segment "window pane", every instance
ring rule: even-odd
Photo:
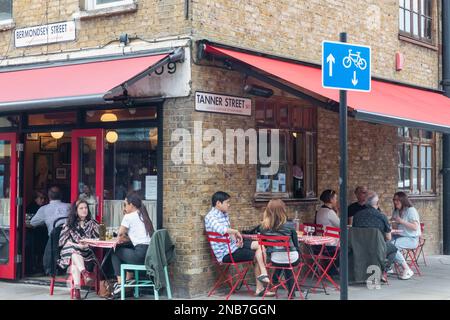
[[[423,169],[421,171],[421,179],[420,183],[421,187],[422,190],[426,190],[425,181],[426,175],[426,171],[427,170]]]
[[[405,27],[405,23],[404,22],[405,16],[404,9],[400,8],[399,9],[399,29],[402,31],[404,31]]]
[[[157,111],[156,107],[144,107],[142,108],[129,108],[102,110],[90,110],[86,112],[86,122],[90,123],[93,122],[102,122],[117,121],[140,120],[153,120],[157,118]]]
[[[411,138],[413,138],[414,140],[414,138],[418,139],[419,137],[419,130],[417,129],[410,129],[410,134]]]
[[[413,147],[413,167],[418,167],[418,148],[415,144]]]
[[[410,11],[405,11],[405,32],[411,32],[411,15]]]
[[[417,193],[419,192],[418,189],[418,169],[414,169],[413,172],[413,193]]]
[[[398,187],[399,189],[403,189],[404,186],[403,182],[404,180],[403,169],[404,168],[400,167],[398,169]]]
[[[411,9],[410,4],[411,0],[405,0],[405,8],[407,9]]]
[[[426,148],[427,152],[426,159],[427,157],[426,166],[428,168],[432,168],[432,148],[430,147],[428,147]]]
[[[411,166],[411,145],[405,145],[405,166]]]
[[[403,144],[400,144],[398,147],[398,162],[399,162],[398,164],[399,166],[403,166],[404,164],[404,159]]]
[[[409,167],[405,167],[404,172],[404,188],[410,188],[411,184],[410,183],[410,169]]]
[[[413,12],[416,12],[416,14],[419,10],[418,5],[418,0],[412,0],[413,4]]]
[[[0,0],[0,21],[3,20],[7,20],[12,19],[12,0]]]
[[[70,124],[74,124],[76,121],[76,112],[57,112],[53,113],[30,114],[28,117],[28,125],[53,125]]]
[[[420,27],[420,32],[419,37],[425,37],[425,20],[424,16],[421,16]]]
[[[418,36],[419,34],[418,18],[418,14],[415,14],[414,12],[413,17],[413,34]]]
[[[404,135],[404,128],[400,127],[398,127],[397,130],[397,134],[399,137],[403,137]]]
[[[280,142],[279,147],[279,161],[286,161],[286,134],[280,132],[279,139]]]
[[[421,1],[425,3],[424,4],[422,8],[423,8],[422,10],[423,14],[427,15],[427,16],[431,17],[431,12],[432,12],[431,8],[432,4],[431,0],[423,0]]]
[[[102,4],[117,2],[124,1],[122,0],[96,0],[96,3],[97,5]]]
[[[404,7],[405,0],[399,0],[399,7]]]
[[[432,189],[432,170],[430,169],[427,170],[426,181],[426,189],[427,191],[431,191]]]
[[[426,19],[425,33],[424,37],[428,39],[431,39],[432,37],[432,26],[431,24],[432,20],[430,19]]]
[[[429,139],[429,140],[433,139],[433,132],[431,131],[427,131],[423,130],[422,133],[422,138],[425,139]]]
[[[422,146],[421,147],[421,152],[420,150],[421,154],[420,158],[421,160],[420,165],[422,168],[426,167],[426,161],[425,163],[426,155],[426,147]]]
[[[0,127],[17,127],[19,123],[19,116],[13,115],[15,116],[8,116],[0,117]]]

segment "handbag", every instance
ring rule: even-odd
[[[108,298],[112,296],[113,292],[113,282],[110,280],[100,280],[99,283],[98,297],[99,296],[104,298]]]

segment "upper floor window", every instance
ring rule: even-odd
[[[400,140],[398,146],[398,189],[414,194],[433,194],[435,191],[435,179],[434,177],[436,168],[435,161],[435,134],[430,131],[408,128],[398,128],[398,135]]]
[[[12,0],[0,0],[0,23],[3,22],[7,21],[12,20]]]
[[[433,2],[432,0],[399,0],[399,26],[400,34],[430,43],[432,42],[432,30],[433,20],[432,16]]]
[[[87,10],[91,10],[107,8],[122,5],[130,4],[134,3],[134,0],[86,0],[86,8]]]
[[[266,150],[272,155],[271,137],[272,129],[279,129],[278,166],[278,172],[271,175],[265,175],[262,170],[265,166],[261,164],[257,164],[256,198],[271,198],[275,197],[299,199],[317,197],[317,185],[316,176],[317,160],[316,156],[317,132],[316,107],[301,105],[298,100],[276,98],[272,99],[257,100],[255,116],[258,129],[268,129],[267,143]],[[258,142],[258,147],[262,146]]]

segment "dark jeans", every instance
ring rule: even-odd
[[[120,265],[123,264],[140,264],[140,265],[144,264],[145,260],[146,252],[147,254],[148,245],[139,244],[133,248],[127,247],[117,247],[115,251],[112,253],[111,258],[115,276],[120,276]]]
[[[241,248],[236,249],[232,254],[232,255],[234,262],[253,261],[255,255],[255,251],[251,249],[251,245],[252,241],[253,240],[245,238],[243,242],[243,247]],[[229,254],[227,254],[227,255],[223,257],[222,261],[226,263],[230,263],[231,259]]]
[[[391,267],[394,261],[396,254],[397,250],[398,250],[396,246],[392,243],[390,241],[386,241],[386,254],[387,264],[385,270],[386,271]]]

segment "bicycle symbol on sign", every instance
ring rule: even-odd
[[[360,57],[360,52],[352,53],[352,51],[353,50],[349,49],[349,55],[343,58],[343,66],[346,68],[350,68],[350,67],[352,63],[353,62],[355,66],[361,70],[365,70],[367,66],[367,63],[365,59]]]

